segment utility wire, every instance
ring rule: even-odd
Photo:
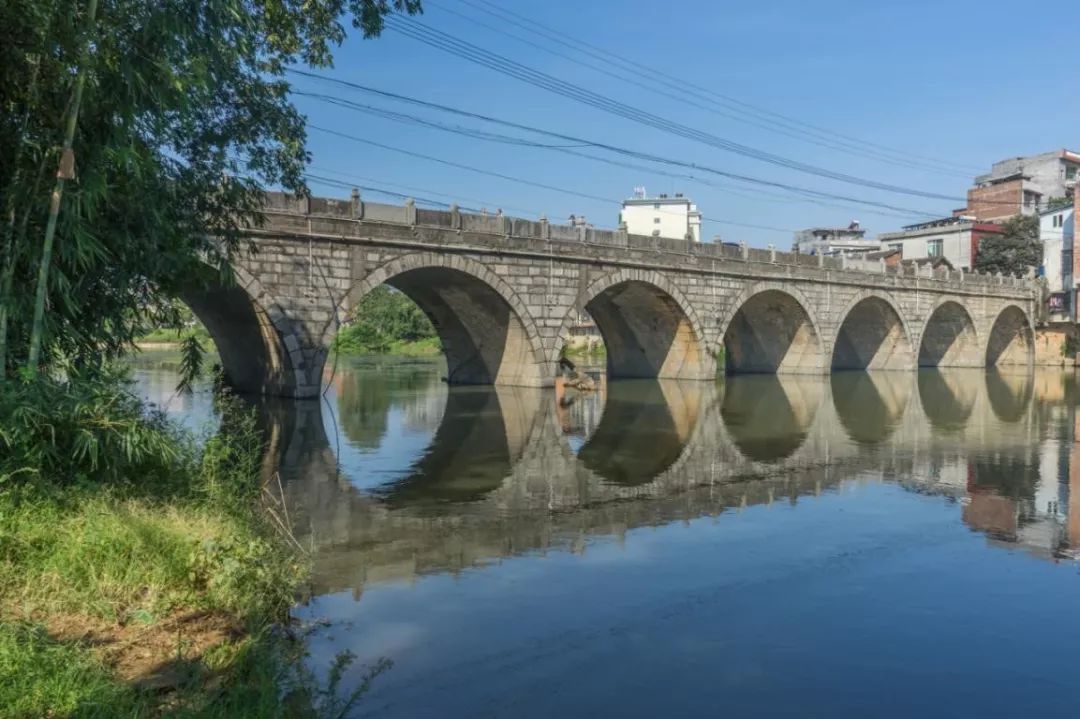
[[[467,42],[440,33],[417,21],[393,15],[387,18],[387,27],[399,33],[432,47],[543,89],[629,120],[716,148],[771,164],[824,178],[898,194],[962,203],[962,198],[880,182],[821,168],[734,142],[633,107],[531,68]]]
[[[491,142],[549,150],[606,164],[673,178],[686,180],[722,190],[733,195],[755,200],[763,198],[742,193],[726,184],[713,182],[693,174],[677,173],[646,166],[593,155],[573,148],[590,146],[579,143],[564,145],[540,143],[517,137],[446,124],[409,114],[389,110],[321,94],[294,90],[293,94],[398,122],[407,123]],[[813,203],[821,206],[849,210],[853,207],[827,202],[817,197],[802,195],[795,197],[757,190],[758,194],[773,202],[784,202]],[[924,219],[931,217],[928,213],[913,210],[900,212],[873,209],[874,214],[909,220],[913,218]]]
[[[354,183],[305,172],[303,177],[314,182],[334,187],[339,187],[345,189],[357,189],[402,199],[412,199],[418,203],[438,207],[449,208],[451,204],[415,195],[400,193],[377,187],[360,185]],[[465,211],[478,213],[481,211],[474,208],[460,207]]]
[[[393,146],[330,129],[310,124],[307,126],[313,130],[363,144],[452,167],[513,182],[575,197],[588,199],[607,204],[622,206],[622,202],[608,198],[525,179],[456,162]],[[731,220],[701,217],[704,222],[786,233],[794,233],[793,229],[739,222]],[[348,184],[341,181],[342,185]]]
[[[542,213],[532,209],[517,207],[500,203],[496,203],[481,199],[468,197],[450,193],[445,193],[410,185],[385,181],[381,179],[361,176],[346,172],[326,168],[312,167],[310,169],[323,174],[336,175],[343,180],[351,182],[373,182],[381,186],[394,187],[424,193],[431,196],[448,198],[456,202],[462,200],[479,203],[482,208],[478,211],[482,213],[489,207],[500,208],[526,213],[527,215],[539,217]],[[471,208],[461,207],[462,210],[473,211]],[[358,189],[364,189],[358,185]]]
[[[745,116],[729,110],[715,100],[684,90],[684,83],[680,82],[672,86],[671,82],[662,82],[635,72],[629,75],[587,62],[507,30],[476,19],[452,9],[427,0],[428,5],[435,5],[450,14],[544,52],[628,84],[716,115],[815,145],[861,157],[930,172],[957,177],[970,177],[970,172],[947,168],[900,156],[893,156],[831,140],[817,137],[800,128],[789,129],[767,120]],[[480,11],[495,14],[465,2]]]
[[[576,145],[592,147],[635,159],[702,172],[750,184],[793,192],[810,197],[836,200],[923,217],[933,217],[931,213],[841,194],[816,190],[727,171],[705,165],[662,157],[609,144],[546,130],[485,115],[372,88],[352,82],[292,68],[291,73],[326,81],[345,87],[428,108],[553,138]],[[334,97],[328,101],[346,107],[357,105],[351,101]]]
[[[545,149],[565,150],[569,148],[590,147],[641,160],[714,174],[742,182],[780,189],[810,198],[832,199],[886,209],[917,217],[935,217],[931,213],[869,200],[817,190],[725,171],[705,165],[668,158],[506,120],[483,114],[428,101],[301,69],[291,68],[287,72],[338,86],[350,90],[374,95],[391,100],[502,126],[559,140],[561,144],[548,144],[457,126],[451,130],[475,138]],[[335,96],[295,89],[293,93],[350,109],[368,112],[393,119],[398,118],[438,129],[450,129],[441,123],[356,102]],[[1010,205],[1014,203],[1003,201],[986,201],[990,204]],[[682,176],[688,179],[702,180],[693,176]],[[605,160],[581,154],[592,159]]]
[[[743,112],[763,121],[828,140],[835,138],[842,144],[854,149],[861,147],[871,148],[897,158],[910,158],[934,166],[971,173],[982,172],[980,168],[924,156],[872,142],[821,127],[797,118],[772,111],[746,102],[644,64],[577,37],[487,0],[458,0],[462,4],[518,27],[582,54],[636,74],[654,77],[669,87],[671,83],[693,89],[714,99],[717,104],[738,112]]]

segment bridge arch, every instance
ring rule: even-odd
[[[1034,356],[1034,333],[1030,319],[1025,311],[1015,304],[1007,304],[997,315],[987,334],[985,354],[985,365],[989,367],[1009,365],[1014,366],[1027,366],[1032,364]]]
[[[204,324],[214,341],[229,384],[239,392],[296,397],[313,397],[319,393],[319,379],[325,354],[311,349],[302,324],[290,320],[258,280],[240,265],[233,265],[234,282],[226,284],[216,280],[207,266],[205,276],[180,290],[178,296]]]
[[[660,273],[648,270],[622,269],[604,275],[590,284],[583,294],[584,308],[593,319],[604,340],[607,356],[607,370],[609,378],[712,379],[715,375],[715,361],[707,350],[704,329],[692,305],[681,291]],[[566,316],[559,334],[559,351],[566,340],[569,328],[578,313],[576,307]]]
[[[344,321],[349,309],[375,287],[386,284],[402,292],[415,302],[433,323],[439,336],[447,363],[447,381],[451,384],[509,384],[525,386],[543,386],[552,380],[547,375],[542,344],[535,322],[523,301],[502,278],[477,261],[457,255],[448,256],[431,253],[414,253],[397,258],[373,270],[351,288],[324,330],[320,345],[328,348],[337,329]]]
[[[959,299],[947,296],[938,299],[923,325],[917,364],[921,367],[981,367],[984,363],[978,335],[973,319],[964,304]]]
[[[732,305],[732,310],[721,335],[725,352],[726,372],[731,373],[823,373],[825,369],[818,321],[812,304],[798,288],[775,282],[760,282],[752,285],[742,292]]]
[[[882,369],[911,369],[914,365],[914,355],[908,326],[895,300],[887,293],[863,290],[857,293],[840,314],[841,321],[834,339],[831,365],[833,369],[875,370]]]

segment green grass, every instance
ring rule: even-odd
[[[301,668],[302,646],[279,631],[307,573],[307,559],[292,549],[272,521],[263,499],[259,473],[263,442],[252,415],[237,400],[221,399],[222,430],[201,449],[158,417],[140,418],[140,408],[111,379],[59,383],[45,379],[34,385],[0,383],[0,641],[0,717],[73,716],[284,716],[280,700],[290,687],[300,687],[306,697],[319,697]],[[156,637],[145,674],[167,665],[168,693],[145,690],[118,676],[103,653],[149,637]],[[191,656],[177,627],[180,617],[211,617],[231,629],[204,651]],[[81,637],[87,632],[109,638],[102,647]],[[291,712],[289,716],[318,716],[311,712]]]
[[[213,341],[209,333],[203,325],[198,324],[193,327],[180,329],[172,328],[158,328],[135,339],[135,345],[150,344],[180,344],[185,337],[192,336],[197,337],[204,347],[213,348]]]
[[[0,622],[0,677],[7,678],[0,682],[0,715],[11,717],[75,716],[96,717],[134,717],[151,713],[148,699],[135,689],[116,682],[106,667],[84,648],[53,640],[41,627],[27,624]]]
[[[341,715],[333,710],[354,703],[360,695],[341,697],[335,685],[321,689],[308,672],[300,668],[299,644],[269,632],[248,636],[234,643],[219,646],[198,659],[184,661],[181,648],[175,662],[180,681],[174,691],[164,700],[152,689],[118,681],[109,667],[96,656],[88,642],[58,641],[41,626],[27,623],[0,622],[0,676],[17,680],[0,682],[0,716],[15,718],[63,716],[105,718],[162,716],[207,719],[242,717],[285,717],[316,718]]]
[[[441,344],[437,337],[430,337],[414,341],[406,340],[394,340],[373,347],[351,342],[335,342],[334,347],[341,355],[356,356],[391,355],[417,357],[437,356],[442,352]]]
[[[583,357],[591,357],[602,358],[607,356],[606,346],[601,343],[594,346],[591,350],[587,347],[571,347],[567,346],[564,353],[566,356]]]
[[[113,622],[161,618],[180,608],[228,612],[256,622],[269,619],[289,606],[300,571],[299,563],[283,555],[272,539],[222,512],[194,499],[157,500],[127,497],[112,488],[68,488],[61,493],[45,492],[32,488],[13,488],[0,496],[0,597],[8,607],[19,608],[24,615],[77,612]]]

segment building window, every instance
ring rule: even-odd
[[[1063,225],[1063,214],[1053,215],[1053,219],[1052,226],[1055,228],[1061,228]]]
[[[927,242],[927,257],[941,257],[943,252],[943,239],[934,239]]]
[[[658,224],[661,222],[661,218],[659,217],[654,217],[654,224]]]
[[[888,245],[888,249],[891,251],[899,251],[902,255],[903,249],[903,243],[893,243]]]
[[[1068,166],[1065,170],[1065,180],[1074,180],[1077,178],[1078,170],[1077,166]]]

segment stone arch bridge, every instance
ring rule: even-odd
[[[1033,317],[1040,292],[1030,279],[883,267],[877,272],[845,267],[842,260],[750,248],[630,235],[625,232],[448,211],[347,200],[299,198],[273,193],[267,195],[264,225],[250,231],[250,249],[236,261],[234,286],[193,287],[181,295],[209,329],[232,383],[243,391],[298,397],[316,396],[332,339],[365,293],[384,282],[404,292],[431,318],[442,340],[451,384],[551,385],[570,328],[585,310],[594,318],[608,348],[608,375],[614,378],[713,379],[718,371],[758,373],[826,373],[833,369],[909,369],[919,366],[1030,365],[1033,352]]]

